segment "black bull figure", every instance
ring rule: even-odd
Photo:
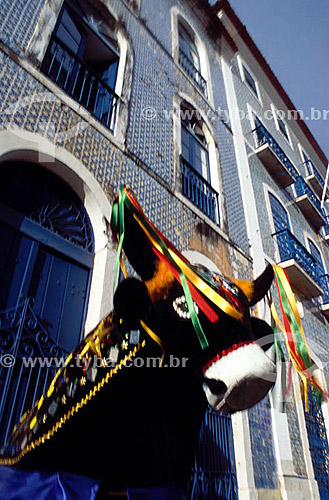
[[[217,295],[228,300],[240,314],[239,319],[232,317],[215,304],[206,293],[199,292],[199,303],[193,296],[195,313],[207,340],[207,345],[202,347],[196,334],[181,281],[154,249],[150,239],[132,212],[125,209],[123,249],[130,263],[141,279],[127,278],[118,285],[114,298],[114,311],[81,343],[55,378],[47,392],[23,418],[11,435],[0,463],[24,470],[53,471],[59,470],[97,478],[105,490],[123,490],[128,487],[149,486],[175,481],[185,488],[189,477],[200,426],[208,403],[215,409],[230,413],[249,408],[261,400],[272,387],[275,377],[275,366],[255,340],[273,333],[271,329],[264,321],[250,316],[249,307],[263,298],[270,286],[273,278],[273,270],[270,266],[252,283],[240,282],[240,287],[235,283],[201,266],[194,266],[184,261],[190,270]],[[112,230],[116,236],[119,228],[112,220]],[[158,363],[163,353],[162,366]]]

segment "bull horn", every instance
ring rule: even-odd
[[[251,308],[253,306],[263,298],[269,289],[272,283],[274,277],[274,273],[272,265],[268,265],[260,276],[255,280],[251,282],[242,280],[234,280],[238,287],[243,291],[247,298]]]

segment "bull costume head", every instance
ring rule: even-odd
[[[145,217],[132,193],[125,189],[121,194],[128,207],[122,218],[120,231],[119,210],[120,199],[117,199],[117,211],[112,219],[112,231],[120,238],[124,232],[123,247],[128,260],[141,278],[139,282],[130,278],[119,285],[114,301],[115,309],[130,327],[132,314],[131,307],[134,303],[139,311],[147,309],[137,306],[136,298],[149,296],[150,304],[142,319],[161,340],[161,345],[164,351],[181,358],[188,357],[189,363],[196,371],[201,381],[209,403],[216,410],[232,413],[249,408],[261,400],[274,384],[276,368],[274,364],[257,342],[257,339],[273,335],[272,329],[265,321],[250,316],[249,309],[264,297],[271,285],[274,275],[272,266],[268,266],[262,274],[253,282],[239,280],[233,281],[200,265],[191,265]],[[136,310],[134,328],[138,328],[141,317]],[[128,290],[137,288],[139,284],[140,292]]]
[[[273,278],[273,269],[269,266],[254,282],[232,281],[202,266],[190,264],[144,215],[132,192],[126,188],[121,188],[113,206],[111,225],[112,231],[119,244],[117,263],[121,260],[123,271],[127,275],[121,256],[121,249],[140,279],[128,277],[119,284],[114,295],[114,310],[81,343],[58,372],[46,392],[31,410],[24,415],[9,439],[0,464],[14,465],[23,469],[61,470],[98,478],[112,489],[123,489],[130,485],[160,484],[173,479],[186,484],[202,419],[208,402],[217,410],[232,413],[249,408],[262,399],[274,384],[276,366],[257,343],[257,339],[273,333],[265,322],[250,316],[250,307],[263,298],[270,286]],[[148,368],[146,361],[153,356],[161,356],[162,366]],[[138,355],[144,362],[143,369],[128,367]],[[92,448],[92,459],[86,462],[86,450]],[[137,445],[131,445],[132,435]],[[104,462],[104,450],[108,452]],[[176,365],[171,369],[173,359]]]

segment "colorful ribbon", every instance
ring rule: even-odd
[[[271,309],[272,317],[283,333],[285,340],[290,360],[301,378],[304,389],[305,406],[308,410],[308,386],[310,382],[313,385],[314,389],[323,396],[324,392],[315,379],[313,375],[314,369],[318,368],[312,359],[307,346],[306,340],[296,302],[287,276],[285,270],[278,266],[273,265],[274,272],[278,293],[283,322],[283,325],[278,317],[274,304],[271,302]],[[282,352],[281,345],[279,352]]]
[[[130,211],[148,239],[153,250],[160,259],[163,260],[173,273],[176,279],[181,283],[185,296],[192,323],[202,349],[208,347],[208,341],[200,323],[199,319],[194,307],[194,300],[206,315],[213,322],[218,320],[218,316],[195,289],[196,288],[214,304],[220,309],[235,319],[241,321],[243,314],[234,307],[211,287],[196,273],[191,268],[187,260],[155,227],[146,217],[137,201],[133,192],[128,187],[121,187],[113,207],[111,225],[112,229],[116,234],[119,244],[116,262],[115,279],[115,285],[121,256],[124,234],[124,210],[126,209]]]

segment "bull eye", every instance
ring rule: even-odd
[[[184,295],[181,296],[176,298],[173,302],[173,307],[178,316],[184,319],[190,319],[190,315],[186,301],[186,299]],[[199,309],[198,307],[194,302],[194,306],[196,314],[199,314]]]
[[[212,277],[214,283],[217,288],[222,288],[225,290],[227,290],[233,294],[237,296],[238,296],[238,289],[234,283],[227,281],[224,277],[220,276],[217,274],[213,274]]]
[[[225,394],[227,390],[227,386],[226,385],[223,381],[214,379],[209,379],[205,377],[204,380],[205,383],[209,388],[212,393],[216,395]]]

